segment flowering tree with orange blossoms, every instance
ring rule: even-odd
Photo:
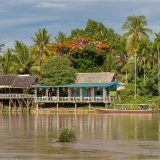
[[[57,56],[62,56],[63,54],[67,54],[69,59],[70,59],[71,63],[75,69],[76,68],[79,72],[89,72],[94,71],[93,68],[96,68],[97,64],[98,66],[100,65],[104,62],[104,58],[107,51],[110,47],[110,45],[105,43],[105,41],[95,41],[90,39],[86,39],[80,36],[79,36],[71,42],[55,43],[52,44],[52,48],[55,52]]]

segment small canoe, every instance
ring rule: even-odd
[[[126,110],[112,109],[104,109],[96,108],[97,111],[103,113],[152,113],[154,112],[150,109],[148,109],[144,110],[146,109],[132,110]]]

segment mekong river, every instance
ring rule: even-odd
[[[101,159],[114,160],[134,160],[145,159],[149,160],[160,159],[160,114],[103,114],[93,113],[77,114],[73,113],[69,114],[55,114],[57,113],[50,114],[30,113],[32,114],[12,113],[8,114],[0,113],[0,159],[5,160],[11,159],[14,160],[63,160],[61,159],[68,160],[74,159],[79,160],[91,160],[95,159],[97,160]],[[53,143],[58,140],[58,138],[60,130],[63,126],[74,127],[77,135],[77,141],[70,143]]]

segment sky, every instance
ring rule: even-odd
[[[154,33],[160,32],[160,10],[159,8],[160,4],[160,0],[123,0],[125,1],[119,0],[63,0],[65,1],[57,0],[47,0],[43,1],[39,0],[0,0],[0,44],[6,44],[1,50],[5,51],[9,48],[14,48],[14,44],[16,40],[23,42],[28,46],[33,45],[31,37],[35,38],[35,32],[38,32],[38,29],[42,28],[46,28],[49,34],[52,34],[55,38],[59,31],[65,33],[69,36],[72,30],[77,28],[81,29],[85,29],[88,19],[94,20],[98,22],[102,22],[107,28],[112,28],[117,33],[122,35],[124,32],[121,31],[122,26],[126,20],[127,16],[134,15],[145,15],[148,23],[147,28],[151,28]],[[151,36],[149,39],[154,40],[155,36]]]

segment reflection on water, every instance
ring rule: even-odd
[[[38,113],[32,114],[10,113],[12,114],[0,114],[0,159],[19,159],[76,159],[123,159],[159,159],[160,157],[159,151],[160,147],[159,143],[160,137],[160,118],[159,114],[36,114]],[[74,127],[79,141],[72,143],[52,143],[58,140],[58,136],[60,131],[60,128],[65,126]]]

